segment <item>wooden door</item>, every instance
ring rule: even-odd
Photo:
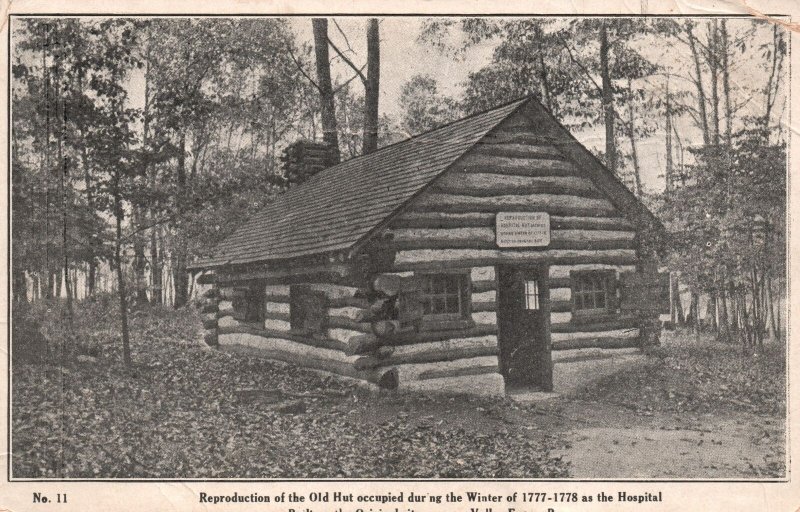
[[[499,266],[498,270],[498,318],[500,361],[500,368],[509,386],[534,386],[546,391],[552,391],[552,364],[550,350],[550,307],[549,303],[548,266],[531,267],[509,266]]]

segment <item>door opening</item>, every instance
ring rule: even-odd
[[[550,334],[550,310],[547,266],[498,266],[497,270],[498,280],[498,318],[500,361],[500,368],[508,386],[534,386],[545,391],[552,391],[552,368]]]

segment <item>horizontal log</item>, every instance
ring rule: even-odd
[[[618,329],[596,332],[570,331],[571,332],[551,332],[551,341],[555,343],[563,341],[574,340],[588,338],[616,338],[620,339],[625,338],[635,338],[639,336],[639,330],[636,328],[626,328],[622,329]]]
[[[472,319],[476,325],[493,325],[497,324],[497,317],[496,312],[490,311],[473,311],[472,315]]]
[[[395,250],[464,248],[487,249],[497,248],[494,228],[482,227],[484,228],[462,228],[440,229],[419,228],[413,229],[397,229],[390,231],[393,237],[391,245]],[[558,249],[597,250],[610,249],[635,249],[635,233],[627,231],[585,230],[553,230],[550,234],[551,239],[547,249]]]
[[[613,349],[638,347],[640,343],[639,338],[608,338],[599,337],[595,338],[587,338],[561,341],[557,343],[552,343],[551,347],[553,351],[589,348],[600,348]]]
[[[240,322],[235,317],[231,316],[226,316],[218,318],[218,327],[226,327],[237,326]]]
[[[329,300],[336,299],[353,298],[360,292],[366,291],[357,287],[326,283],[313,283],[307,285],[311,290],[324,293]]]
[[[364,309],[369,306],[369,302],[366,298],[360,297],[342,297],[338,298],[328,298],[328,306],[332,308],[347,307],[352,307]]]
[[[364,308],[349,306],[345,306],[341,307],[329,307],[327,311],[329,318],[346,318],[358,322],[363,318],[365,310]]]
[[[303,344],[279,338],[268,338],[248,333],[232,333],[220,335],[220,346],[224,348],[231,348],[235,346],[250,348],[249,354],[290,363],[302,367],[306,367],[355,378],[361,378],[365,375],[357,371],[353,365],[356,358],[349,357],[339,352],[317,347],[310,347]]]
[[[293,354],[302,358],[314,358],[352,365],[358,358],[345,355],[342,351],[329,349],[321,347],[308,345],[304,343],[299,343],[282,337],[265,337],[259,334],[255,334],[246,332],[233,333],[220,335],[220,344],[238,344],[268,350],[280,351]]]
[[[564,288],[556,288],[551,286],[549,292],[551,302],[552,301],[571,301],[571,288],[568,287]]]
[[[291,330],[291,322],[287,319],[277,319],[273,318],[265,317],[264,322],[264,326],[266,329],[270,329],[278,331],[287,331]]]
[[[461,318],[457,319],[444,319],[440,320],[424,319],[421,328],[422,331],[449,331],[463,329],[471,329],[475,324],[471,319]]]
[[[465,227],[487,227],[495,225],[495,213],[458,213],[424,212],[408,211],[401,214],[391,222],[390,227],[394,229],[401,228],[442,228]]]
[[[218,303],[218,309],[220,310],[224,310],[233,309],[233,302],[230,300],[223,300]]]
[[[431,185],[430,190],[443,193],[480,197],[487,196],[531,194],[546,194],[569,195],[584,197],[603,197],[599,191],[590,180],[575,176],[535,176],[513,175],[484,172],[472,173],[448,173],[439,178]]]
[[[346,345],[345,352],[348,355],[363,355],[372,352],[385,345],[385,341],[373,335],[366,335],[362,336],[351,337]]]
[[[235,313],[234,309],[231,307],[232,308],[220,309],[216,314],[217,318],[230,317],[232,317]]]
[[[371,329],[368,331],[361,331],[352,329],[340,328],[329,328],[327,331],[327,337],[331,339],[337,340],[347,345],[348,345],[351,339],[357,337],[370,336],[374,337],[374,334],[370,333]]]
[[[458,170],[467,173],[477,173],[490,172],[502,174],[536,176],[548,175],[563,176],[581,176],[580,172],[571,162],[556,158],[528,158],[495,156],[475,153],[465,157],[457,166]]]
[[[292,332],[279,331],[270,329],[265,329],[248,325],[238,325],[240,326],[221,327],[217,330],[221,334],[249,334],[266,338],[279,338],[288,340],[310,346],[340,351],[344,354],[348,346],[337,340],[333,340],[322,337],[317,337],[297,334]]]
[[[629,221],[621,217],[598,217],[576,216],[558,216],[554,215],[550,217],[551,229],[573,229],[596,230],[633,231],[635,231],[635,226]]]
[[[488,302],[497,302],[497,293],[495,290],[491,290],[482,292],[476,292],[473,287],[473,291],[471,295],[471,299],[473,303]]]
[[[537,145],[508,142],[503,142],[486,139],[474,147],[474,151],[479,154],[486,155],[512,157],[531,158],[535,159],[540,158],[564,159],[564,155],[553,145]]]
[[[551,333],[571,333],[584,332],[582,333],[609,331],[620,329],[630,329],[638,327],[639,319],[635,317],[621,317],[616,319],[582,324],[570,322],[562,323],[563,322],[554,323],[551,316]]]
[[[290,306],[288,303],[280,302],[273,302],[267,301],[264,305],[266,312],[273,313],[282,313],[288,315],[290,312]]]
[[[619,264],[632,263],[636,261],[636,251],[627,249],[586,251],[582,250],[542,250],[530,249],[526,250],[496,249],[446,249],[440,250],[420,249],[397,252],[394,267],[410,270],[436,270],[450,268],[455,264],[462,266],[481,266],[491,264],[535,263],[539,264],[596,263]]]
[[[462,348],[457,350],[449,349],[433,349],[422,352],[406,354],[394,354],[389,358],[379,361],[381,366],[448,361],[485,356],[496,356],[499,351],[497,347],[483,346],[474,346],[476,347]]]
[[[506,388],[503,376],[499,373],[492,372],[478,375],[409,381],[402,376],[398,390],[402,392],[427,395],[438,395],[451,396],[455,395],[478,396],[497,399],[503,399],[506,395]]]
[[[396,368],[377,368],[365,371],[356,370],[352,365],[315,358],[304,358],[291,353],[280,351],[264,349],[240,344],[228,344],[220,348],[226,351],[238,353],[245,355],[278,361],[338,376],[372,383],[386,389],[396,389],[399,384],[399,374]]]
[[[497,325],[476,325],[469,328],[439,331],[407,332],[401,333],[383,340],[385,344],[397,346],[437,341],[444,341],[454,339],[460,339],[487,336],[488,335],[497,335]]]
[[[498,310],[498,305],[496,301],[477,302],[473,301],[472,304],[472,312],[494,312]]]
[[[266,302],[281,303],[290,304],[290,298],[287,294],[286,296],[281,295],[269,294],[264,297]]]
[[[290,286],[286,285],[265,285],[264,289],[267,296],[286,297],[287,301],[290,296]]]
[[[572,316],[572,312],[554,312],[552,309],[552,302],[551,304],[551,313],[550,317],[551,321],[551,325],[558,323],[570,323]]]
[[[283,320],[281,321],[290,322],[290,314],[287,312],[266,311],[264,314],[264,319]]]
[[[558,313],[565,312],[572,312],[573,306],[572,301],[550,300],[550,307],[551,313],[554,312]]]
[[[243,289],[230,287],[224,287],[220,289],[220,298],[228,301],[245,296],[245,292]]]
[[[354,279],[351,267],[341,264],[313,266],[266,270],[230,271],[219,274],[219,281],[232,283],[253,280],[265,280],[271,285],[280,284],[284,285],[297,284],[305,284],[309,282],[324,282],[340,284],[347,284]]]
[[[569,278],[572,271],[599,270],[615,270],[618,274],[624,272],[632,272],[636,270],[633,260],[630,264],[622,264],[594,263],[575,263],[567,265],[561,264],[554,264],[550,266],[549,275],[550,278]]]
[[[366,322],[358,322],[345,317],[329,317],[327,321],[327,326],[334,328],[338,328],[366,333],[371,333],[371,328],[370,323]]]
[[[470,277],[472,281],[493,280],[496,278],[495,270],[495,266],[486,266],[484,267],[473,267],[470,272]]]
[[[486,197],[476,197],[461,195],[426,192],[415,200],[414,209],[420,211],[435,211],[456,213],[465,212],[520,212],[537,211],[546,212],[552,215],[587,216],[606,216],[615,214],[616,210],[612,203],[605,199],[576,197],[578,196],[547,194],[501,195]]]
[[[472,282],[472,289],[473,293],[481,293],[491,291],[496,291],[497,287],[497,282],[494,279],[490,280],[481,280]]]
[[[476,212],[454,213],[431,211],[407,211],[394,219],[390,225],[391,229],[406,228],[439,228],[494,227],[496,222],[496,214],[491,212]],[[599,217],[550,215],[550,229],[621,230],[634,231],[635,227],[632,223],[621,217]]]
[[[443,377],[434,376],[446,372],[454,372],[467,369],[499,367],[499,364],[497,355],[489,355],[470,358],[462,358],[450,361],[445,361],[422,363],[411,363],[396,366],[400,376],[401,384],[409,382]]]
[[[571,288],[572,284],[572,281],[570,277],[563,278],[548,278],[548,285],[551,290],[555,288]]]
[[[452,377],[480,375],[486,373],[495,373],[499,372],[499,364],[495,363],[496,364],[489,364],[449,369],[445,368],[441,369],[433,369],[424,371],[419,374],[418,380],[423,380]]]
[[[520,144],[528,146],[548,146],[556,149],[564,142],[561,140],[557,140],[552,137],[546,136],[539,132],[531,130],[530,126],[509,127],[509,125],[505,124],[501,129],[493,131],[485,136],[480,142],[485,145],[506,143],[511,144]]]
[[[380,338],[384,338],[392,335],[400,330],[400,322],[397,320],[379,320],[371,323],[371,331],[376,337]]]
[[[216,313],[206,313],[202,315],[202,319],[203,321],[212,320],[216,321],[218,317],[218,312]]]

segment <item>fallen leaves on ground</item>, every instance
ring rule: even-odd
[[[600,400],[620,404],[646,414],[653,411],[688,412],[747,412],[785,418],[785,386],[786,382],[785,347],[778,344],[766,345],[760,353],[743,353],[740,346],[712,341],[708,338],[697,339],[693,335],[679,333],[649,352],[653,356],[648,364],[630,368],[595,382],[583,390],[579,397],[590,400]]]
[[[94,356],[57,363],[58,349],[48,365],[20,364],[13,367],[13,476],[20,478],[360,478],[507,478],[567,477],[566,463],[548,453],[558,440],[499,427],[490,431],[469,427],[470,419],[454,423],[437,421],[437,414],[453,404],[452,400],[407,396],[364,394],[350,384],[300,368],[251,357],[208,349],[199,343],[199,316],[188,308],[177,312],[157,307],[134,313],[131,318],[134,369],[129,375],[120,364],[119,336],[109,306],[86,304],[76,318],[76,346]],[[242,390],[280,390],[305,405],[285,412],[251,396],[243,398]],[[43,328],[53,348],[59,348],[62,324],[54,313]],[[461,409],[490,411],[499,406],[490,401],[464,398]],[[385,412],[371,421],[373,409],[380,406]],[[423,419],[405,412],[424,409]]]

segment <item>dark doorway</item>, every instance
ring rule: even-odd
[[[552,364],[550,350],[550,311],[548,277],[548,266],[529,267],[525,266],[498,266],[498,317],[500,362],[500,368],[508,386],[534,386],[545,391],[552,391]]]

